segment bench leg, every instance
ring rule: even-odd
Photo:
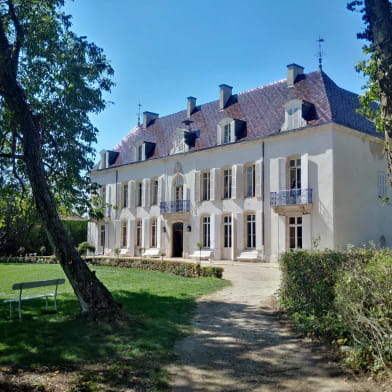
[[[12,304],[12,302],[10,302],[10,318],[12,318],[13,309]]]
[[[21,303],[21,302],[20,300],[18,303],[18,307],[19,319],[22,319]]]

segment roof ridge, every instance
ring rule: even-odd
[[[269,87],[283,82],[287,80],[288,79],[281,79],[281,80],[269,83],[269,84],[264,85],[251,89],[240,92],[236,95],[241,95],[255,91],[261,89]]]

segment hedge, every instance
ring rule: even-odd
[[[376,372],[390,368],[392,364],[392,252],[388,250],[355,249],[345,252],[326,251],[322,252],[296,251],[286,253],[281,257],[282,285],[279,293],[280,305],[297,327],[307,334],[311,334],[325,338],[340,347],[347,363],[354,368],[371,370]]]
[[[160,271],[161,272],[170,273],[181,276],[193,278],[198,277],[209,277],[222,278],[223,272],[223,268],[219,267],[203,267],[196,263],[192,263],[176,261],[159,260],[132,258],[104,257],[102,258],[98,257],[86,258],[87,264],[101,266],[109,266],[125,268],[132,268],[142,270]],[[0,262],[5,263],[58,263],[57,259],[53,256],[36,256],[15,257],[11,256],[9,257],[0,257]]]

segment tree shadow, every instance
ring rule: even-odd
[[[306,340],[290,331],[281,323],[279,313],[268,306],[263,307],[216,301],[201,301],[198,305],[197,314],[193,323],[195,327],[194,334],[186,338],[176,346],[180,358],[169,370],[175,379],[173,391],[291,391],[295,390],[308,391],[319,391],[331,383],[331,379],[338,379],[343,373],[337,365],[329,362],[325,348],[320,344]]]
[[[0,364],[7,366],[11,375],[21,369],[42,373],[58,370],[62,372],[71,372],[82,369],[87,379],[93,379],[100,375],[100,381],[115,385],[122,383],[130,387],[137,385],[141,388],[146,388],[152,382],[165,389],[165,373],[162,369],[162,364],[174,359],[173,347],[176,340],[190,330],[190,321],[195,305],[195,300],[185,295],[181,298],[153,295],[143,291],[133,293],[122,290],[112,292],[116,300],[122,303],[124,312],[130,315],[128,323],[123,325],[102,323],[93,323],[78,316],[79,306],[74,296],[65,294],[58,297],[58,313],[44,311],[44,302],[39,300],[23,302],[23,320],[18,320],[16,312],[11,320],[7,307],[3,306],[0,311]],[[13,390],[9,384],[8,389]]]

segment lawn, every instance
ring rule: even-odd
[[[8,304],[1,303],[0,312],[0,364],[4,381],[4,373],[9,372],[7,379],[22,379],[23,374],[41,374],[47,382],[42,383],[42,377],[37,378],[41,384],[39,391],[50,391],[52,384],[66,380],[68,391],[85,392],[116,390],[127,388],[143,391],[161,391],[168,390],[168,377],[162,366],[175,359],[173,348],[175,341],[191,331],[190,321],[194,310],[196,298],[202,294],[214,291],[228,284],[226,281],[213,278],[203,278],[191,279],[163,273],[112,267],[94,267],[97,276],[109,289],[117,300],[123,304],[124,311],[130,315],[130,324],[119,327],[106,324],[94,324],[78,318],[79,306],[76,298],[69,284],[59,286],[58,305],[58,312],[45,311],[44,298],[23,302],[23,320],[19,322],[16,311],[12,320],[10,317]],[[64,276],[60,266],[53,264],[0,264],[0,301],[14,297],[18,294],[11,289],[12,284],[17,282],[50,279]],[[47,293],[47,288],[29,289],[29,295]],[[13,390],[0,380],[0,390]],[[50,301],[49,309],[53,308]]]

